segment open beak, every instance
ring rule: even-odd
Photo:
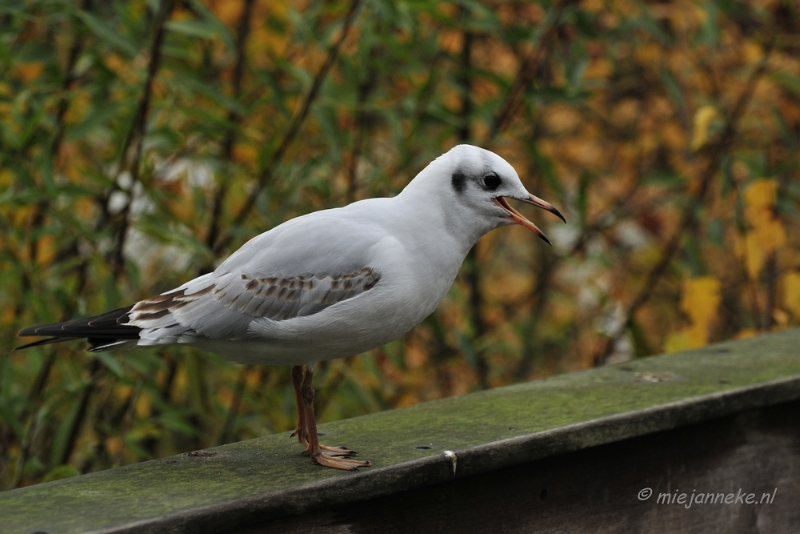
[[[544,234],[536,225],[527,219],[510,205],[505,197],[500,196],[492,199],[497,205],[501,207],[507,212],[509,217],[514,223],[522,225],[530,230],[550,245],[552,245],[548,238]],[[559,217],[562,221],[566,222],[564,216],[553,206],[547,202],[532,195],[527,198],[523,198],[515,199],[538,207],[550,212]]]

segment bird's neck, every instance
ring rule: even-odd
[[[401,224],[412,231],[410,235],[423,236],[425,245],[434,249],[447,245],[449,250],[458,256],[458,265],[479,239],[492,228],[453,201],[448,196],[422,188],[407,187],[394,199],[398,205],[402,220]]]

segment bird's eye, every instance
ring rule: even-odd
[[[489,190],[495,190],[499,187],[501,183],[501,179],[495,172],[491,172],[485,176],[483,180],[485,188]]]

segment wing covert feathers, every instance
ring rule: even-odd
[[[26,328],[20,331],[19,336],[51,336],[19,348],[24,348],[71,339],[87,338],[91,350],[104,350],[134,341],[141,346],[191,342],[199,337],[212,339],[229,338],[235,339],[246,336],[251,322],[263,318],[278,321],[312,315],[338,303],[358,296],[372,289],[381,279],[380,273],[369,266],[348,273],[303,275],[279,277],[260,274],[230,273],[204,275],[174,290],[95,317]]]
[[[173,291],[137,303],[130,312],[131,323],[144,328],[139,345],[163,343],[168,337],[177,342],[185,342],[195,335],[215,339],[246,336],[251,321],[266,318],[276,322],[315,314],[335,304],[355,297],[373,288],[380,281],[380,274],[369,266],[348,273],[288,276],[282,277],[259,274],[227,273],[197,279]]]

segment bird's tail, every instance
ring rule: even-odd
[[[22,329],[18,335],[22,337],[35,336],[50,336],[46,339],[36,341],[13,349],[18,350],[46,344],[85,338],[90,343],[89,351],[98,351],[107,350],[115,346],[125,344],[139,337],[140,328],[129,324],[129,313],[133,306],[129,306],[92,317],[57,323],[35,326]]]

